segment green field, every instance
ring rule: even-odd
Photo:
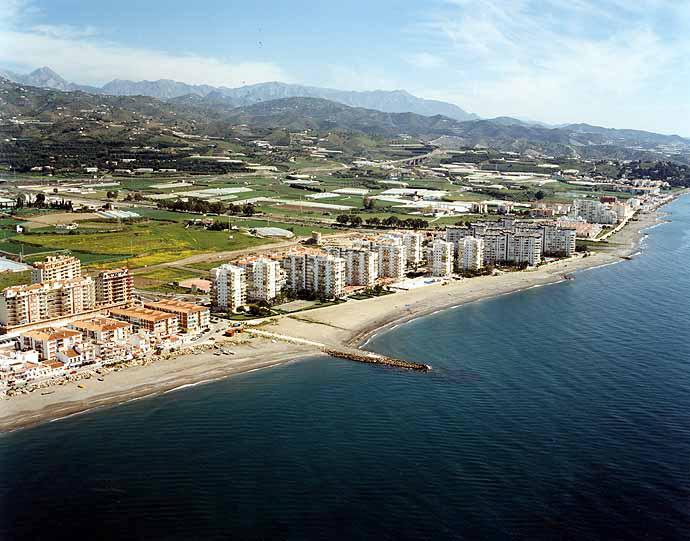
[[[29,284],[31,281],[31,272],[29,269],[28,271],[18,272],[6,272],[0,273],[0,291],[8,287],[19,285]]]
[[[152,221],[152,222],[127,225],[121,232],[107,233],[47,234],[34,235],[30,234],[17,235],[11,240],[32,247],[35,251],[48,250],[67,250],[93,256],[92,260],[86,263],[99,263],[126,259],[128,264],[133,267],[143,266],[175,260],[197,253],[244,249],[273,242],[271,239],[261,239],[239,232],[233,232],[231,239],[228,232],[216,231],[209,231],[199,228],[187,228],[180,222],[169,223]]]

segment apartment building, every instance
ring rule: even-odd
[[[131,323],[136,331],[143,330],[152,335],[161,338],[177,335],[179,328],[178,318],[175,314],[153,310],[137,306],[133,306],[128,308],[115,308],[109,311],[112,317]]]
[[[439,239],[435,239],[432,245],[431,254],[431,275],[437,277],[447,277],[451,275],[453,270],[454,254],[454,248],[452,243]]]
[[[403,244],[405,248],[408,268],[416,268],[423,260],[422,244],[423,240],[422,234],[415,232],[407,232],[403,234]]]
[[[105,270],[98,273],[96,279],[96,300],[98,304],[104,305],[108,305],[124,303],[131,301],[133,288],[133,278],[128,268],[119,268],[111,270]]]
[[[542,262],[542,235],[539,233],[519,233],[506,233],[506,249],[507,257],[506,262],[518,264],[526,264],[530,266],[534,266]]]
[[[248,301],[258,301],[271,302],[279,295],[285,281],[284,274],[279,263],[269,258],[262,257],[260,258],[250,258],[238,261],[237,266],[245,269],[246,279],[246,296]]]
[[[472,232],[469,227],[459,226],[448,226],[445,231],[445,238],[446,242],[452,243],[457,250],[461,245],[465,237],[472,236]]]
[[[345,259],[327,254],[323,254],[317,255],[307,254],[305,258],[306,262],[305,280],[306,290],[316,295],[317,297],[329,299],[334,298],[339,298],[344,295],[345,281]]]
[[[58,353],[67,351],[79,346],[82,341],[82,333],[76,330],[64,329],[46,328],[44,329],[29,331],[21,335],[22,346],[26,349],[31,349],[37,351],[40,359],[43,361],[50,361],[58,359]]]
[[[377,249],[379,261],[379,276],[383,278],[390,278],[397,282],[404,279],[407,265],[407,259],[405,247],[400,239],[384,239],[377,244]]]
[[[542,237],[542,251],[544,256],[570,257],[574,255],[576,251],[576,239],[577,233],[575,227],[568,228],[564,227],[560,227],[554,223],[541,225]]]
[[[386,234],[382,238],[383,241],[392,240],[395,242],[400,241],[404,247],[405,253],[406,264],[408,268],[415,268],[422,262],[423,258],[422,243],[423,239],[421,234],[413,231],[403,231]]]
[[[125,341],[132,333],[133,329],[133,325],[127,322],[102,316],[97,316],[90,318],[76,321],[71,323],[70,327],[82,333],[85,338],[89,339],[101,344]]]
[[[465,271],[477,271],[483,267],[484,253],[484,243],[483,239],[472,237],[465,237],[461,243],[462,247],[461,255],[458,259],[458,264],[461,269]]]
[[[216,311],[236,311],[241,307],[246,305],[247,299],[246,293],[247,287],[247,281],[245,269],[231,264],[225,264],[211,270],[211,297],[212,309]]]
[[[507,236],[506,232],[499,230],[493,230],[479,237],[484,241],[483,265],[493,265],[499,263],[507,262]]]
[[[615,225],[619,220],[618,213],[607,204],[593,199],[577,199],[573,201],[572,216],[576,218],[579,217],[590,223]]]
[[[24,325],[78,314],[95,307],[95,288],[93,280],[88,277],[79,277],[69,280],[59,280],[27,285],[10,287],[5,289],[0,296],[0,325],[6,328],[20,325]]]
[[[345,278],[347,285],[360,286],[365,286],[369,287],[374,285],[378,277],[379,261],[378,254],[368,250],[349,249],[341,256],[345,260],[346,278]]]
[[[299,251],[294,251],[286,254],[281,261],[280,264],[285,276],[285,288],[293,292],[298,292],[306,290],[306,263],[305,252]]]
[[[163,299],[158,301],[144,302],[144,308],[158,311],[173,314],[177,317],[180,330],[189,333],[198,333],[210,327],[210,311],[208,308],[192,303],[170,299]]]
[[[326,250],[329,254],[344,259],[345,263],[345,281],[346,285],[357,286],[373,286],[378,278],[378,254],[368,249],[336,247],[328,247]]]
[[[35,263],[31,272],[31,279],[33,284],[37,284],[43,282],[61,280],[70,280],[81,277],[81,265],[80,260],[71,256],[61,255],[59,256],[50,256],[44,261]]]

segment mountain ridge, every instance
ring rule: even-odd
[[[668,159],[690,164],[690,139],[636,130],[618,130],[582,124],[559,127],[546,127],[507,117],[466,121],[458,121],[442,115],[427,116],[414,113],[388,113],[372,109],[353,107],[322,98],[298,97],[275,99],[237,107],[233,99],[217,91],[204,97],[188,95],[166,101],[146,96],[115,96],[78,91],[49,90],[2,80],[0,100],[0,120],[12,125],[12,119],[21,117],[51,122],[51,136],[67,137],[84,126],[81,121],[64,121],[67,111],[73,118],[81,116],[84,110],[107,122],[151,121],[151,125],[184,132],[217,137],[229,137],[236,131],[254,128],[296,131],[310,129],[320,132],[348,131],[395,138],[403,134],[449,149],[472,148],[493,148],[500,151],[591,159]]]
[[[393,113],[402,112],[410,112],[430,116],[441,114],[459,120],[473,120],[479,117],[451,103],[417,97],[404,90],[349,91],[285,83],[276,81],[260,83],[233,88],[223,86],[195,85],[169,79],[134,81],[123,79],[115,79],[99,87],[70,83],[46,66],[24,75],[5,70],[0,72],[12,81],[42,88],[50,88],[63,91],[80,90],[92,93],[125,96],[142,95],[167,100],[187,95],[197,95],[201,97],[217,92],[234,100],[237,106],[250,105],[258,102],[290,97],[314,97],[327,99],[355,107],[361,107]]]

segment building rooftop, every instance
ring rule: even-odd
[[[67,256],[63,255],[61,256],[48,256],[45,261],[38,262],[34,263],[33,267],[39,268],[43,268],[52,266],[56,266],[64,262],[68,262],[72,264],[80,263],[78,259],[72,256]]]
[[[75,328],[85,331],[90,331],[94,332],[103,331],[111,331],[123,328],[131,327],[131,324],[115,319],[104,317],[94,317],[89,319],[79,320],[72,323]]]
[[[64,329],[46,328],[24,332],[22,336],[31,338],[35,340],[57,340],[81,336],[79,331]]]
[[[44,361],[41,363],[51,368],[60,368],[64,366],[64,363],[60,361],[56,360],[53,360],[49,361]],[[75,350],[71,350],[69,351],[73,351]]]
[[[140,320],[156,322],[176,317],[173,314],[140,307],[130,307],[132,308],[120,309],[113,309],[110,311],[112,315],[138,319]]]
[[[173,311],[183,313],[190,313],[203,312],[208,310],[208,308],[192,303],[170,299],[164,299],[153,302],[145,302],[143,307],[155,310],[168,311]]]

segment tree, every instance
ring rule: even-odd
[[[112,200],[117,199],[118,195],[118,191],[116,190],[108,190],[106,194],[106,198]]]
[[[374,217],[366,219],[366,221],[367,225],[375,227],[380,226],[381,222],[380,218],[379,218],[375,216]]]
[[[362,218],[360,216],[356,215],[350,218],[350,224],[355,227],[361,226],[363,222]]]
[[[350,217],[349,216],[345,214],[341,214],[336,217],[336,221],[338,224],[345,225],[350,221]]]
[[[41,193],[40,193],[36,195],[35,200],[35,206],[40,208],[44,206],[45,204],[46,198],[45,194]]]
[[[252,203],[248,203],[242,206],[242,212],[244,216],[251,216],[255,214],[255,207]]]
[[[539,190],[535,193],[535,197],[537,200],[541,200],[544,199],[545,195],[544,191],[540,190]]]
[[[383,220],[383,225],[390,227],[396,227],[399,225],[400,221],[398,217],[393,215],[391,215]]]

